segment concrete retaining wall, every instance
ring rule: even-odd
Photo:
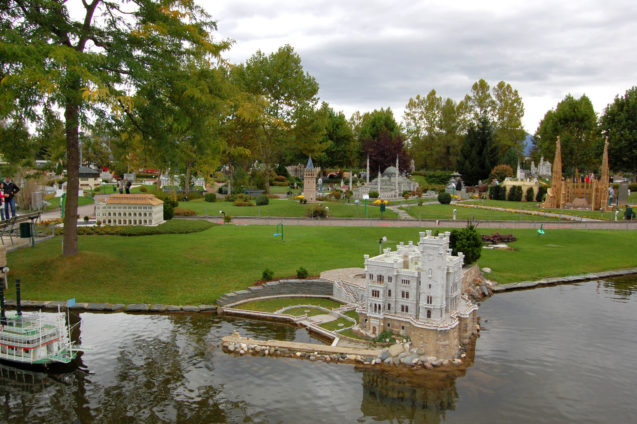
[[[217,305],[222,307],[242,303],[252,299],[276,296],[318,296],[333,297],[333,287],[332,283],[326,280],[316,279],[314,280],[284,280],[269,282],[261,286],[252,286],[245,290],[241,290],[229,293],[224,295],[217,300]]]

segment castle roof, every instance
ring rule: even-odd
[[[152,206],[159,205],[164,203],[162,200],[158,199],[152,194],[112,194],[107,199],[106,203],[110,205],[117,205],[121,204],[128,205],[148,205]]]
[[[312,169],[314,168],[311,156],[310,156],[307,163],[306,168],[307,169]]]

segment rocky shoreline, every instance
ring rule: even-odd
[[[466,358],[466,354],[462,348],[457,358],[449,359],[443,359],[424,354],[422,350],[412,346],[410,342],[398,343],[381,349],[341,348],[337,346],[327,346],[305,343],[285,342],[273,340],[263,341],[243,338],[236,331],[232,336],[224,337],[222,341],[222,348],[224,352],[241,356],[247,355],[258,356],[287,357],[305,360],[368,365],[372,366],[377,365],[416,368],[432,369],[440,367],[459,366],[464,365]]]

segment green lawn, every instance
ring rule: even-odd
[[[281,199],[270,199],[269,205],[259,206],[236,206],[232,203],[223,201],[213,202],[207,202],[202,199],[179,202],[179,207],[194,210],[198,216],[222,216],[221,210],[234,217],[243,216],[284,217],[305,217],[305,211],[311,205],[307,204],[304,205],[295,200]],[[330,202],[318,202],[329,208],[329,217],[348,218],[365,218],[364,205],[347,204],[343,202],[329,201]],[[370,218],[380,218],[380,208],[376,206],[367,205],[367,216]],[[383,218],[397,218],[397,214],[390,210],[386,210],[383,214]]]
[[[286,227],[285,241],[274,237],[275,228],[271,226],[249,226],[219,225],[202,232],[187,234],[170,234],[134,237],[110,236],[79,236],[80,255],[70,258],[61,258],[61,237],[38,244],[35,248],[21,249],[8,254],[9,278],[22,280],[24,298],[35,300],[63,300],[75,297],[78,302],[197,304],[212,303],[223,294],[248,287],[260,278],[264,268],[273,269],[275,278],[295,277],[297,268],[304,266],[312,276],[329,269],[347,267],[363,267],[363,254],[376,255],[379,237],[388,236],[384,246],[393,248],[401,241],[418,240],[418,232],[424,230],[415,228],[361,227]],[[554,230],[545,224],[546,235],[540,237],[531,229],[498,231],[516,235],[519,240],[511,244],[512,251],[484,250],[479,265],[494,270],[488,277],[503,283],[637,266],[637,256],[634,252],[637,233],[632,231]]]
[[[630,267],[637,267],[637,257],[634,253],[637,236],[637,231],[574,230],[551,230],[545,225],[545,234],[539,237],[536,231],[530,229],[508,230],[499,230],[504,234],[513,233],[519,240],[510,244],[511,250],[484,250],[479,262],[480,267],[489,267],[494,271],[486,277],[501,283],[507,283],[528,280],[537,280],[542,278],[563,276]]]
[[[340,317],[338,319],[321,324],[320,327],[321,327],[327,330],[332,331],[337,330],[343,328],[352,327],[354,324],[350,321],[344,318]],[[343,324],[341,325],[338,324]]]
[[[481,220],[519,220],[546,221],[557,220],[557,218],[546,217],[515,213],[475,208],[463,207],[460,205],[427,204],[422,206],[413,206],[400,208],[406,211],[409,215],[417,219],[452,219],[454,208],[456,211],[456,220],[468,220],[472,219]]]
[[[299,297],[287,298],[267,299],[244,303],[237,306],[237,308],[265,312],[276,312],[276,311],[286,307],[298,305],[315,305],[330,309],[337,308],[342,304],[327,298]],[[297,316],[303,315],[306,308],[295,308],[287,311],[284,313]],[[325,314],[325,311],[318,309],[311,309],[308,315]]]
[[[598,219],[603,219],[607,220],[614,219],[614,211],[609,211],[574,210],[566,209],[550,209],[540,208],[538,202],[517,202],[509,201],[487,200],[478,200],[465,203],[469,204],[473,204],[481,206],[502,207],[502,208],[517,209],[565,214],[580,217]],[[620,219],[623,219],[623,207],[619,215]]]
[[[55,197],[47,201],[48,205],[45,210],[52,210],[57,209],[61,207],[61,197]],[[80,206],[89,205],[94,203],[93,199],[89,196],[82,196],[78,197],[78,206]]]

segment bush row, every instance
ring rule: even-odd
[[[171,220],[157,226],[152,227],[148,226],[112,226],[108,225],[91,227],[85,226],[78,227],[78,235],[108,235],[131,236],[153,235],[166,234],[184,234],[200,232],[218,224],[211,223],[203,220]],[[63,235],[63,228],[56,228],[56,235]]]

